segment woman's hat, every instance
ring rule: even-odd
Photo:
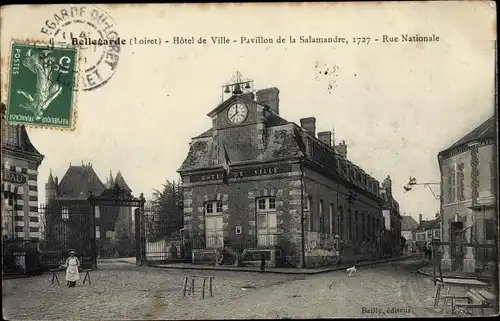
[[[70,251],[69,254],[75,254],[76,256],[76,252],[74,251]]]

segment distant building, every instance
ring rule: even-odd
[[[441,218],[437,212],[433,220],[422,220],[422,214],[419,214],[419,224],[416,230],[416,240],[417,248],[420,249],[424,248],[426,245],[434,239],[441,240]]]
[[[401,255],[402,248],[401,247],[401,228],[402,218],[400,213],[399,204],[392,195],[392,181],[389,175],[383,181],[380,191],[380,194],[383,200],[382,212],[384,220],[385,229],[383,230],[382,245],[383,254],[385,255],[396,256]]]
[[[40,227],[38,213],[38,169],[44,157],[33,145],[24,126],[8,124],[5,118],[6,107],[3,103],[1,106],[2,111],[2,178],[1,182],[2,196],[2,238],[11,240],[15,239],[28,240],[38,240],[40,237]]]
[[[310,117],[301,119],[299,126],[280,117],[279,92],[278,88],[267,88],[254,93],[233,94],[208,114],[212,121],[212,128],[192,139],[189,152],[179,171],[182,178],[184,193],[184,224],[191,236],[201,239],[193,253],[195,259],[218,248],[280,250],[280,259],[293,266],[314,266],[336,264],[340,258],[345,262],[379,257],[382,222],[380,186],[377,180],[347,159],[347,147],[345,143],[335,144],[333,132],[316,132],[316,118]],[[226,185],[224,170],[227,164],[229,168]]]
[[[105,190],[117,185],[124,190],[132,192],[119,170],[115,178],[111,174],[104,185],[90,164],[81,164],[80,166],[70,165],[60,182],[57,177],[53,178],[52,170],[45,186],[47,209],[45,213],[46,230],[44,235],[50,235],[62,231],[67,235],[69,235],[80,232],[78,227],[85,221],[87,225],[93,222],[88,222],[81,216],[90,213],[88,198],[91,192],[96,196],[100,196]],[[113,240],[119,237],[132,238],[133,233],[132,210],[130,207],[110,206],[96,206],[95,211],[95,230],[97,239],[104,238]]]
[[[448,148],[438,154],[439,165],[441,173],[441,211],[443,215],[443,241],[455,243],[460,240],[475,242],[470,238],[471,232],[479,244],[494,244],[497,238],[496,229],[497,207],[496,194],[497,190],[496,129],[496,121],[494,116],[481,124]],[[443,270],[459,270],[465,272],[475,272],[476,263],[488,261],[491,257],[493,249],[488,250],[476,250],[472,247],[456,246],[445,246],[442,260]]]
[[[418,228],[419,224],[412,216],[408,215],[403,215],[402,218],[401,231],[401,235],[405,240],[406,244],[405,245],[406,251],[410,252],[411,251],[415,251],[416,249],[416,229]]]

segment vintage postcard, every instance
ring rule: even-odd
[[[497,38],[496,3],[491,1],[161,4],[111,4],[11,5],[0,8],[0,42],[2,129],[2,310],[6,320],[78,320],[402,318],[492,316],[498,314],[498,285]]]

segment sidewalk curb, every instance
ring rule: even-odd
[[[306,271],[297,269],[297,270],[290,269],[289,271],[274,271],[271,269],[265,270],[266,274],[272,273],[277,274],[303,274],[311,275],[330,272],[335,271],[343,270],[352,265],[354,265],[358,267],[374,265],[409,259],[414,256],[403,256],[395,258],[377,261],[357,263],[353,263],[345,265],[339,266],[335,266],[327,268],[320,270],[314,270]],[[156,265],[154,264],[149,266],[151,267],[163,269],[197,270],[223,271],[244,272],[260,272],[259,268],[248,268],[242,267],[234,268],[218,267],[198,265],[193,265],[193,267]]]
[[[432,273],[429,273],[422,271],[425,267],[423,267],[419,269],[418,268],[417,273],[432,278],[434,278]],[[471,277],[455,276],[454,276],[449,277],[454,279],[469,280],[473,280],[478,278]],[[483,281],[489,281],[489,278],[484,277],[480,277],[478,280]],[[438,274],[437,276],[436,274],[436,278],[439,278]],[[445,277],[447,276],[442,276]]]

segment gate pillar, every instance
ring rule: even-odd
[[[135,242],[136,246],[135,250],[136,258],[136,265],[142,265],[142,252],[141,231],[141,227],[142,223],[141,217],[140,208],[138,208],[134,211],[135,229]]]

